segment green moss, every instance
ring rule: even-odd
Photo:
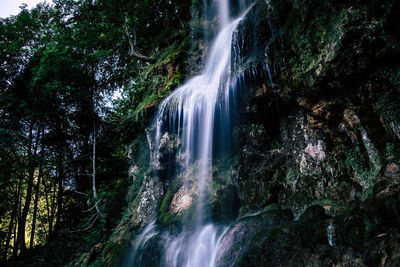
[[[79,266],[100,267],[104,267],[119,266],[122,264],[122,260],[125,252],[128,247],[128,241],[122,244],[118,244],[114,242],[109,241],[102,244],[97,248],[93,248],[91,252],[89,257],[80,262],[79,261]],[[94,258],[94,262],[90,262],[90,258]]]
[[[395,89],[397,89],[397,92],[400,92],[400,67],[390,68],[391,67],[386,67],[384,70],[384,77],[388,80],[390,84],[394,86]]]
[[[346,13],[338,10],[327,1],[320,1],[313,4],[300,5],[296,2],[292,3],[290,9],[286,4],[285,11],[287,14],[285,23],[283,30],[290,46],[286,53],[289,59],[288,64],[290,72],[291,81],[287,81],[293,86],[299,88],[312,86],[315,82],[315,78],[319,78],[315,74],[317,69],[326,64],[326,61],[331,61],[335,56],[335,51],[342,29],[342,21]],[[280,0],[272,2],[279,10],[282,4]]]
[[[286,174],[285,180],[285,184],[291,185],[290,186],[293,192],[297,191],[296,190],[296,186],[297,180],[298,179],[300,175],[300,171],[296,168],[297,169],[289,168],[288,167]]]
[[[399,124],[400,124],[400,102],[398,98],[396,96],[392,95],[388,95],[384,94],[386,95],[381,95],[378,100],[376,105],[380,112],[382,117],[389,123],[394,122],[392,123]]]
[[[149,171],[149,165],[150,153],[146,137],[144,133],[142,133],[133,140],[130,145],[130,153],[131,159],[130,166],[136,166],[138,169],[134,179],[128,191],[127,201],[129,202],[133,201],[136,197],[139,191],[141,186],[144,179],[145,174]]]
[[[153,95],[146,95],[143,100],[137,108],[136,107],[135,114],[137,118],[138,118],[141,113],[144,109],[155,106],[157,102],[157,96],[152,94]]]
[[[355,148],[351,149],[346,152],[346,158],[345,162],[350,166],[354,174],[353,179],[363,188],[362,199],[366,199],[371,196],[372,196],[375,179],[379,172],[381,166],[379,157],[376,153],[370,156],[362,154],[356,146]],[[379,158],[373,158],[377,156]]]
[[[219,221],[231,221],[237,216],[240,204],[240,201],[237,193],[237,189],[235,183],[237,177],[237,173],[233,170],[237,164],[238,157],[230,158],[219,157],[219,158],[213,161],[213,170],[212,183],[209,188],[211,196],[211,200],[213,215],[213,219]]]
[[[159,210],[158,219],[157,217],[157,222],[160,226],[164,227],[176,222],[177,218],[176,215],[169,212],[169,208],[174,195],[179,189],[183,184],[183,181],[180,179],[176,179],[168,188],[168,189],[162,200]]]
[[[337,225],[339,225],[338,232],[339,230],[341,245],[349,247],[355,248],[365,241],[375,237],[380,234],[385,233],[394,227],[398,227],[400,221],[399,212],[400,196],[396,195],[386,197],[383,199],[378,199],[368,198],[361,202],[357,200],[349,203],[340,210],[335,218],[334,218]]]
[[[267,205],[264,209],[263,207],[262,212],[269,212],[274,211],[281,210],[280,206],[278,205],[280,204],[274,203],[269,205]]]
[[[392,161],[398,158],[400,158],[400,150],[399,146],[394,143],[386,143],[386,148],[385,152],[386,160],[388,161]]]
[[[213,191],[216,191],[223,188],[228,185],[232,184],[233,183],[233,179],[232,175],[234,167],[235,166],[237,165],[238,159],[237,157],[233,158],[229,158],[219,157],[218,159],[214,159],[213,162],[213,171],[212,169],[213,175],[212,185],[211,187]]]
[[[184,32],[180,33],[180,35],[186,35],[181,38],[176,38],[182,40],[180,43],[174,42],[166,48],[159,52],[158,60],[152,64],[143,66],[142,68],[138,70],[135,79],[127,89],[130,93],[128,98],[126,110],[128,113],[127,115],[133,123],[138,124],[144,127],[151,112],[160,102],[164,98],[183,81],[184,74],[182,72],[184,69],[185,56],[189,46],[189,39],[186,33]]]

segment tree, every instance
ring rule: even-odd
[[[126,169],[120,123],[126,113],[111,112],[105,105],[104,96],[110,95],[114,90],[132,84],[133,77],[150,64],[155,64],[163,49],[175,42],[176,35],[170,35],[171,29],[180,30],[186,25],[180,22],[188,19],[190,1],[171,1],[102,0],[94,1],[54,0],[54,5],[40,4],[30,11],[24,6],[19,14],[0,21],[0,118],[0,197],[6,201],[0,203],[0,248],[3,261],[25,255],[38,246],[58,242],[62,247],[66,233],[79,233],[83,230],[89,234],[81,238],[87,240],[87,246],[109,234],[115,224],[123,206],[126,183]],[[142,89],[131,93],[139,101],[143,94]]]

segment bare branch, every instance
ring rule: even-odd
[[[132,41],[131,37],[130,37],[125,19],[126,18],[123,18],[124,22],[125,34],[127,37],[129,42],[131,54],[135,57],[141,60],[148,62],[155,62],[155,60],[154,58],[143,55],[135,49],[134,41]],[[136,38],[136,33],[135,35],[135,40]]]
[[[156,61],[153,57],[149,57],[144,55],[139,52],[136,46],[137,45],[136,30],[134,26],[133,31],[133,35],[134,39],[132,40],[129,33],[127,23],[124,15],[122,11],[122,5],[121,1],[119,5],[120,9],[120,14],[122,19],[124,23],[124,28],[125,34],[128,40],[130,48],[130,51],[133,57],[135,57],[146,62],[148,62],[152,63]]]
[[[81,192],[80,192],[76,190],[74,190],[75,193],[86,196],[90,196],[88,194]]]
[[[86,228],[78,230],[68,231],[72,233],[77,232],[82,232],[90,229],[94,224],[99,217],[98,213],[97,215],[91,224]]]
[[[90,209],[82,211],[83,212],[88,212],[92,210],[93,210],[93,208],[97,207],[98,203],[103,199],[99,199]]]

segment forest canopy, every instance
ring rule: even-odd
[[[181,76],[175,73],[170,79],[161,79],[162,65],[183,50],[188,32],[188,21],[190,14],[190,1],[82,0],[53,0],[53,4],[41,3],[29,11],[26,5],[21,6],[20,14],[0,20],[0,198],[0,258],[5,262],[24,257],[32,261],[39,260],[32,256],[34,251],[51,249],[53,263],[66,262],[79,251],[84,251],[107,238],[116,224],[125,204],[127,165],[124,158],[124,145],[128,136],[137,134],[148,118],[146,111],[151,106],[181,80]],[[157,85],[150,88],[143,77],[144,72],[147,79]],[[117,100],[112,95],[122,95]]]

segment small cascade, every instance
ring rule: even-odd
[[[141,253],[140,249],[143,248],[150,239],[158,234],[157,230],[156,229],[156,219],[153,219],[142,231],[135,239],[133,242],[132,246],[133,248],[130,254],[126,260],[124,264],[124,266],[133,266],[135,262],[137,262],[141,260]]]
[[[208,224],[203,226],[197,231],[193,233],[183,233],[177,237],[165,237],[166,244],[165,265],[168,266],[180,266],[184,267],[201,266],[215,266],[215,262],[219,246],[220,246],[222,238],[226,228],[224,227],[218,227],[212,224]]]

